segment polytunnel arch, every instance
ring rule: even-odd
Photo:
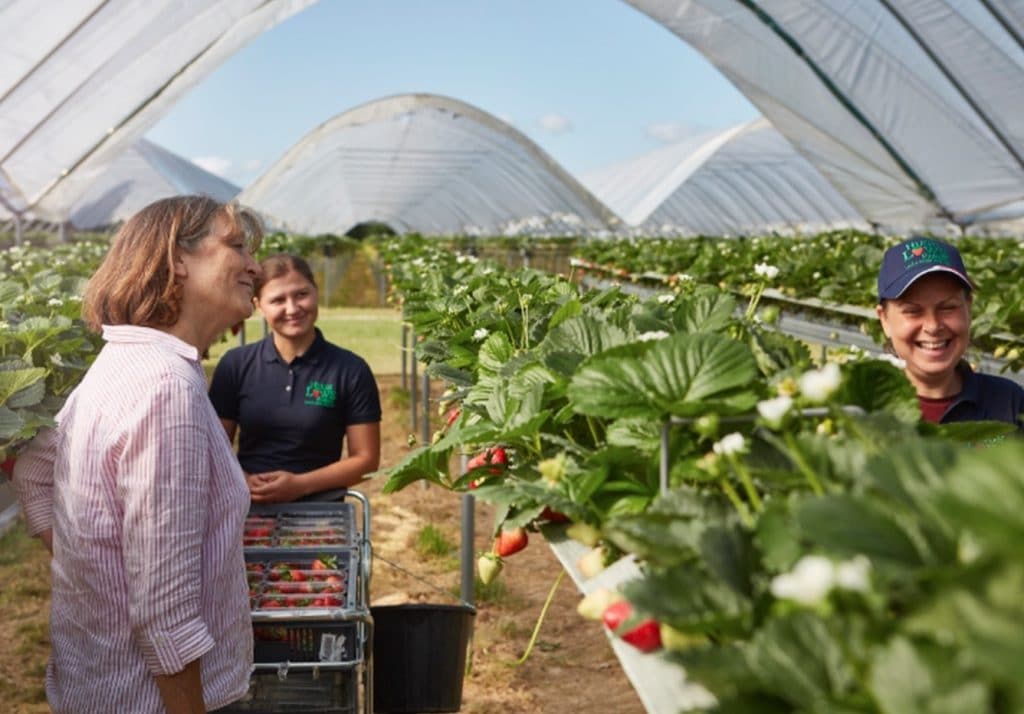
[[[240,201],[262,212],[273,224],[301,233],[345,232],[355,225],[373,220],[397,229],[428,234],[577,233],[605,233],[621,221],[540,147],[509,124],[461,100],[430,94],[404,94],[369,102],[337,115],[307,134],[238,197]]]
[[[927,0],[911,3],[870,0],[854,3],[838,0],[625,0],[705,55],[870,222],[891,229],[938,228],[954,223],[962,229],[976,223],[1024,218],[1024,124],[1019,109],[1024,103],[1024,7],[1009,0]]]
[[[737,235],[768,231],[791,234],[849,227],[868,228],[852,206],[763,118],[722,131],[708,132],[582,176],[583,182],[637,233],[657,235]]]

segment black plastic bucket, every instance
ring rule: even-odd
[[[373,679],[374,711],[394,713],[455,712],[461,708],[463,682],[468,646],[471,638],[476,611],[470,605],[412,604],[370,607],[374,622],[373,655]]]

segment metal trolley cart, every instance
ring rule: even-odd
[[[344,496],[360,503],[362,516],[361,530],[355,528],[355,508],[349,501],[253,505],[246,523],[244,548],[254,629],[254,669],[247,695],[225,711],[269,714],[304,712],[331,714],[356,714],[361,704],[364,714],[373,713],[373,681],[372,662],[373,622],[369,607],[369,585],[372,568],[369,502],[365,496],[349,489]]]

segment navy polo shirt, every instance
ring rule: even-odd
[[[1024,426],[1019,420],[1024,409],[1024,387],[1007,378],[975,372],[968,367],[962,367],[961,372],[963,379],[962,390],[942,416],[941,423],[990,420],[1016,424],[1019,431],[1024,431]]]
[[[271,334],[259,342],[229,350],[217,364],[210,387],[210,398],[219,417],[235,421],[239,428],[239,461],[247,474],[281,470],[304,473],[337,461],[341,458],[345,429],[351,425],[380,422],[381,410],[377,384],[367,363],[355,353],[327,342],[317,328],[315,339],[308,350],[289,364],[280,357]]]

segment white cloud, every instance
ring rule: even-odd
[[[681,122],[663,122],[647,125],[646,132],[648,136],[657,140],[667,143],[674,143],[703,132],[703,130],[699,127]]]
[[[218,156],[202,156],[191,158],[192,162],[205,170],[220,176],[225,176],[234,163],[226,157]]]
[[[572,130],[573,126],[572,122],[567,118],[557,114],[550,113],[543,116],[539,121],[542,128],[552,133],[558,134],[567,132]]]

